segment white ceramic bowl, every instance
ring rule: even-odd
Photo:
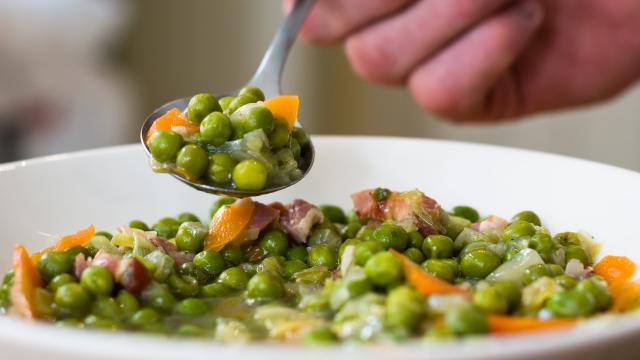
[[[603,244],[602,254],[624,254],[640,262],[640,246],[637,237],[640,197],[640,174],[606,165],[554,155],[492,146],[432,140],[369,137],[328,137],[314,137],[317,153],[316,162],[311,172],[303,181],[284,191],[258,199],[287,201],[299,196],[315,203],[333,203],[350,207],[350,194],[361,189],[379,186],[400,190],[419,188],[448,208],[460,204],[473,205],[484,214],[493,213],[507,217],[522,209],[534,209],[553,231],[585,229]],[[255,345],[218,345],[206,342],[65,329],[0,316],[0,357],[4,359],[20,358],[57,359],[117,358],[162,359],[304,359],[351,358],[386,359],[565,358],[635,358],[640,346],[633,338],[640,337],[640,322],[637,317],[627,316],[608,322],[592,322],[568,332],[505,337],[488,337],[441,343],[314,348]],[[51,235],[67,234],[92,223],[99,229],[111,229],[136,217],[150,223],[162,216],[191,210],[205,219],[213,197],[191,189],[168,176],[152,174],[141,146],[131,145],[68,154],[0,165],[0,214],[3,224],[0,239],[0,270],[9,269],[12,244],[19,242],[36,251],[51,242]]]

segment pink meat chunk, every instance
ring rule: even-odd
[[[313,226],[323,221],[324,217],[319,208],[301,199],[295,199],[294,201],[284,206],[284,210],[281,214],[280,219],[280,223],[291,237],[292,236],[294,240],[300,243],[306,243],[309,235]]]

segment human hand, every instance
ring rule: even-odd
[[[512,118],[543,111],[579,105],[605,99],[621,91],[640,77],[640,3],[635,0],[325,0],[319,0],[303,27],[301,35],[304,40],[317,44],[329,44],[344,40],[347,55],[355,72],[368,80],[383,84],[406,85],[419,105],[426,110],[456,121],[487,121]]]

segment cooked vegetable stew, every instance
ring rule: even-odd
[[[191,98],[186,109],[173,108],[155,120],[145,135],[145,142],[152,157],[151,168],[158,172],[172,172],[191,181],[198,181],[232,189],[248,191],[259,191],[269,187],[287,185],[302,177],[303,152],[307,150],[308,139],[303,129],[295,126],[299,105],[297,96],[280,96],[266,100],[260,88],[248,86],[242,89],[237,97],[226,97],[219,99],[208,93],[197,94]]]
[[[506,220],[494,215],[481,217],[474,208],[459,205],[447,213],[437,202],[418,191],[397,192],[379,188],[353,194],[353,210],[348,213],[333,205],[315,206],[299,198],[288,204],[264,204],[248,199],[218,198],[211,209],[212,219],[208,225],[189,212],[163,218],[151,226],[137,219],[111,233],[96,232],[92,226],[59,239],[56,244],[30,255],[22,245],[14,247],[13,269],[5,274],[0,293],[0,308],[6,313],[67,326],[211,338],[220,342],[257,341],[313,343],[396,341],[435,337],[457,337],[480,334],[564,329],[602,313],[631,311],[640,305],[640,284],[631,281],[636,265],[624,256],[606,256],[594,264],[599,247],[588,234],[574,231],[551,234],[534,212],[523,211]],[[193,107],[192,116],[207,117],[207,107]]]

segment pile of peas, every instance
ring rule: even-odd
[[[153,133],[147,141],[147,145],[154,160],[162,165],[154,169],[166,169],[168,164],[173,172],[192,181],[203,181],[218,186],[226,186],[248,191],[261,191],[270,183],[270,172],[278,168],[278,156],[294,159],[300,165],[301,154],[309,140],[301,127],[290,131],[289,126],[285,120],[274,117],[270,110],[260,103],[266,99],[260,88],[248,86],[242,89],[236,97],[228,96],[219,99],[208,93],[197,94],[191,98],[185,111],[188,121],[199,127],[199,131],[188,136],[169,130],[161,130]],[[264,144],[271,156],[276,158],[271,164],[267,164],[261,159],[245,154],[240,158],[226,149],[224,144],[244,138],[245,134],[261,130],[268,141]]]
[[[108,248],[100,243],[121,236],[99,231],[87,245],[60,252],[47,252],[36,265],[45,285],[36,292],[38,311],[42,317],[69,326],[137,331],[188,336],[220,337],[222,319],[236,321],[243,335],[254,340],[278,340],[252,315],[266,306],[282,306],[308,316],[316,322],[300,338],[304,343],[332,343],[337,341],[390,339],[399,341],[424,336],[464,336],[489,332],[487,314],[566,318],[584,318],[607,310],[612,302],[606,282],[598,276],[579,278],[565,274],[564,268],[569,261],[578,261],[587,268],[593,261],[578,233],[566,232],[551,236],[534,213],[528,210],[516,214],[504,229],[468,236],[471,224],[481,220],[477,211],[467,206],[454,207],[448,214],[446,233],[426,236],[391,222],[372,224],[333,205],[320,206],[325,220],[314,226],[306,244],[297,243],[277,223],[262,231],[255,242],[241,246],[229,244],[219,252],[202,249],[208,227],[190,212],[163,218],[150,226],[139,220],[129,222],[129,228],[155,232],[185,253],[193,254],[193,260],[178,265],[150,248],[146,253],[133,248],[118,248],[121,258],[136,257],[152,275],[153,281],[138,295],[124,289],[106,268],[94,265],[87,268],[78,279],[74,274],[73,261],[79,252],[88,257]],[[402,263],[389,249],[400,252],[427,272],[444,281],[472,289],[471,299],[459,298],[443,309],[431,303],[437,296],[424,297],[406,281]],[[519,270],[518,281],[491,278],[494,270],[527,252],[538,254],[543,261]],[[0,290],[0,307],[6,310],[11,306],[9,294],[13,273],[7,272]],[[368,326],[377,315],[381,325],[352,335],[344,330]],[[211,214],[236,200],[222,197],[213,204]],[[344,274],[340,272],[341,262],[349,256],[353,264]]]

